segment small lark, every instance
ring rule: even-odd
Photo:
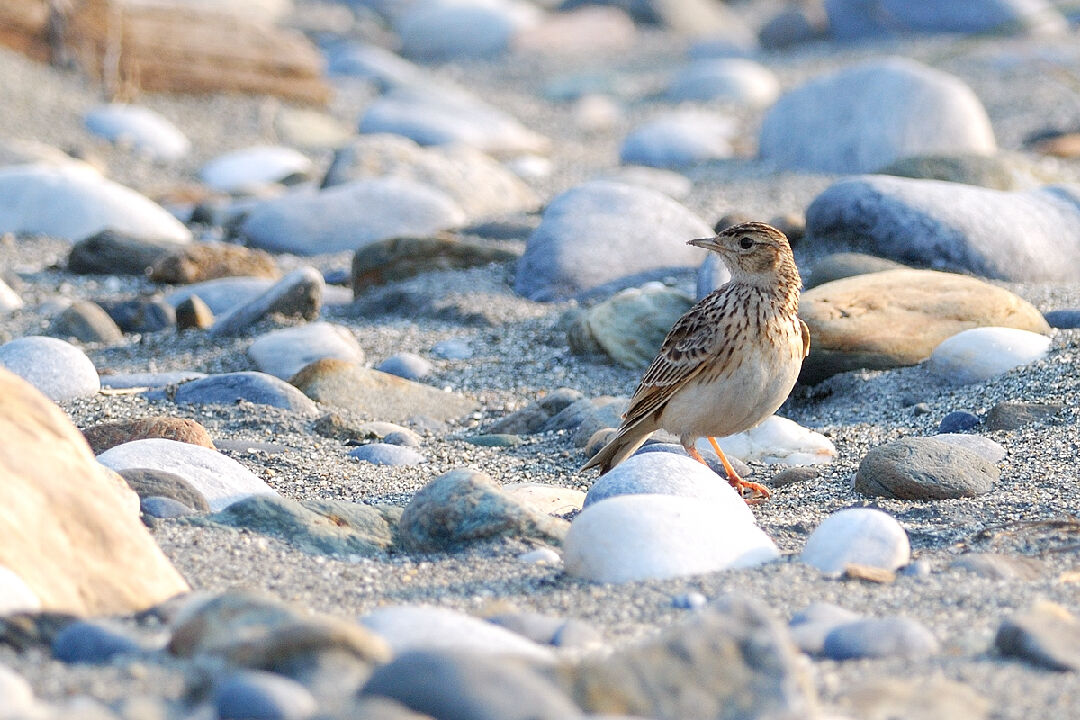
[[[622,424],[613,439],[581,468],[598,467],[603,474],[635,452],[655,430],[664,429],[679,436],[681,445],[699,462],[705,462],[693,444],[698,438],[707,437],[723,464],[729,481],[738,492],[753,491],[747,502],[757,502],[770,496],[766,487],[740,479],[714,439],[751,429],[773,414],[785,400],[794,385],[810,345],[808,328],[797,316],[801,280],[787,239],[782,232],[762,222],[746,222],[728,228],[712,238],[689,240],[689,244],[717,252],[731,271],[731,280],[701,300],[675,323],[631,399]]]

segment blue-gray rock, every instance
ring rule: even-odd
[[[120,389],[145,387],[151,389],[163,388],[169,385],[178,384],[191,380],[206,377],[205,373],[190,371],[173,371],[175,372],[151,373],[128,373],[106,374],[100,377],[101,386],[107,388]]]
[[[921,623],[908,617],[891,617],[862,619],[838,626],[825,636],[822,654],[829,659],[840,660],[893,657],[920,658],[935,654],[940,647],[934,635]]]
[[[489,59],[507,52],[517,32],[537,22],[540,14],[537,9],[526,3],[513,0],[488,3],[418,3],[409,5],[395,18],[394,27],[400,38],[402,55],[412,60],[428,62],[443,62],[473,59]]]
[[[260,336],[249,347],[247,352],[260,371],[288,380],[304,367],[320,358],[329,357],[359,363],[364,362],[364,353],[356,338],[348,328],[325,322],[315,322],[294,327],[275,330]]]
[[[1006,192],[955,183],[884,176],[865,176],[842,180],[828,188],[812,202],[807,211],[807,243],[853,249],[905,263],[952,270],[1011,281],[1076,280],[1080,275],[1080,187],[1060,185],[1020,192]],[[1016,227],[1026,228],[1022,234],[1015,232]]]
[[[464,212],[449,196],[433,187],[403,178],[384,177],[361,179],[316,192],[298,191],[260,203],[251,212],[241,227],[241,232],[251,247],[306,256],[357,249],[371,242],[400,236],[425,235],[462,226],[466,220]]]
[[[332,76],[346,76],[369,81],[375,84],[380,91],[394,86],[420,84],[425,73],[417,66],[390,51],[371,43],[351,41],[336,42],[324,49],[327,61],[327,73]]]
[[[756,50],[756,43],[753,32],[749,30],[738,14],[728,9],[726,5],[714,3],[707,0],[681,0],[674,2],[651,0],[563,0],[559,7],[563,11],[594,4],[615,6],[626,12],[639,24],[658,27],[695,37],[708,37],[714,42],[722,42],[728,46],[741,49],[745,53]]]
[[[294,680],[275,673],[250,670],[231,674],[214,686],[213,703],[219,720],[306,720],[314,716],[318,709],[318,705],[311,693],[302,685]]]
[[[1050,3],[1041,0],[970,0],[960,3],[943,3],[932,0],[879,0],[871,5],[861,0],[825,0],[824,4],[832,37],[841,40],[856,40],[904,36],[911,33],[954,33],[1020,35],[1060,34],[1068,28],[1065,19]]]
[[[822,12],[816,12],[818,6],[808,7],[793,5],[782,10],[765,23],[759,31],[759,41],[763,49],[773,51],[782,50],[811,41],[824,39],[827,33],[827,29]]]
[[[138,153],[157,160],[171,161],[181,158],[189,152],[191,143],[176,126],[157,112],[141,106],[122,104],[110,104],[96,107],[85,113],[84,123],[89,131],[118,145],[129,146]]]
[[[487,429],[492,433],[501,433],[525,435],[542,431],[545,425],[550,419],[575,402],[584,399],[581,392],[564,386],[542,396],[536,401],[498,420]]]
[[[203,301],[214,315],[221,315],[260,296],[273,286],[275,281],[268,278],[239,276],[215,279],[183,287],[166,295],[164,300],[175,308],[183,302],[194,296]]]
[[[941,434],[948,433],[960,433],[978,426],[982,422],[978,416],[966,410],[954,410],[945,415],[940,422],[937,432]]]
[[[161,519],[184,517],[194,514],[194,510],[178,500],[160,496],[150,496],[140,499],[140,511],[148,516]]]
[[[565,520],[543,514],[503,492],[498,484],[483,472],[466,469],[457,469],[443,474],[431,481],[415,494],[403,513],[398,527],[405,549],[416,552],[439,552],[461,548],[475,542],[500,537],[530,538],[555,543],[560,543],[569,525]]]
[[[52,643],[52,653],[54,658],[62,662],[71,663],[104,664],[121,654],[134,654],[141,651],[141,646],[128,632],[119,626],[105,623],[100,621],[76,620],[68,625],[56,635]]]
[[[426,459],[422,454],[408,447],[389,443],[373,443],[352,449],[348,454],[359,461],[377,465],[400,466],[412,466],[422,464]]]
[[[1080,669],[1080,623],[1066,608],[1049,602],[1043,601],[1021,611],[1001,623],[995,637],[994,646],[1002,655],[1019,658],[1040,667],[1058,671],[1075,671]]]
[[[311,160],[295,149],[279,146],[256,146],[232,151],[213,159],[199,170],[200,179],[214,190],[226,193],[256,192],[265,187],[298,177],[302,178],[308,175],[312,168]]]
[[[311,266],[304,266],[292,271],[270,286],[265,292],[217,317],[209,332],[214,335],[234,335],[245,331],[268,314],[275,313],[312,320],[317,317],[322,305],[325,283],[320,272]]]
[[[425,85],[410,87],[397,87],[378,98],[368,106],[359,123],[359,133],[393,133],[409,138],[422,145],[445,145],[460,143],[494,154],[531,153],[544,152],[550,143],[546,138],[529,130],[516,119],[460,89]]]
[[[708,602],[708,598],[702,593],[695,591],[691,591],[672,598],[671,606],[677,609],[698,610],[707,606]]]
[[[688,209],[663,194],[643,188],[614,183],[592,181],[568,190],[551,201],[544,212],[541,224],[529,238],[524,255],[518,265],[513,287],[518,293],[532,300],[547,301],[567,299],[581,292],[627,276],[668,267],[698,267],[706,256],[686,243],[689,239],[713,236],[712,228]]]
[[[986,418],[986,426],[988,430],[1014,430],[1036,422],[1046,422],[1057,416],[1063,408],[1062,403],[1043,403],[1015,401],[997,403],[988,412]]]
[[[133,467],[120,470],[119,473],[142,500],[153,498],[174,500],[190,510],[200,512],[209,512],[210,508],[205,496],[182,476],[167,471]]]
[[[54,318],[47,331],[50,336],[65,339],[72,339],[85,343],[95,343],[114,344],[120,342],[123,337],[122,331],[104,309],[93,301],[77,300]]]
[[[177,387],[173,399],[178,404],[236,405],[238,400],[290,410],[305,415],[318,415],[318,409],[314,402],[293,386],[278,378],[264,373],[246,371],[212,375],[185,383]]]
[[[394,699],[415,711],[442,720],[572,720],[581,716],[581,710],[554,685],[523,662],[491,655],[424,651],[410,651],[399,656],[389,663],[376,668],[361,691],[363,696],[381,696]]]
[[[836,605],[825,602],[815,602],[794,615],[788,623],[792,639],[802,652],[815,656],[821,656],[824,652],[825,637],[839,626],[850,623],[860,618],[858,614]]]
[[[0,366],[21,377],[54,402],[60,402],[93,395],[100,390],[100,382],[94,365],[82,350],[60,339],[37,336],[26,336],[10,341],[0,346]]]
[[[12,232],[16,235],[41,235],[77,241],[108,229],[133,238],[181,242],[191,242],[191,232],[167,211],[135,191],[107,179],[88,167],[30,164],[0,168],[0,233]]]
[[[682,168],[697,165],[708,161],[730,158],[734,152],[731,143],[733,129],[731,121],[723,115],[699,111],[679,110],[649,120],[635,129],[624,139],[619,152],[619,158],[622,163],[662,168]]]
[[[163,300],[158,298],[141,298],[132,300],[116,301],[108,301],[104,300],[97,302],[123,332],[137,333],[156,332],[174,327],[176,323],[174,307]]]
[[[815,262],[808,272],[804,274],[804,287],[808,289],[844,278],[902,268],[906,266],[894,261],[862,253],[846,252],[839,252],[829,254]],[[716,255],[712,253],[710,258]]]
[[[854,485],[856,490],[866,495],[911,500],[929,500],[979,496],[992,490],[1000,474],[997,466],[976,453],[959,446],[931,438],[909,437],[894,441],[871,449],[861,461]]]
[[[771,71],[753,61],[739,58],[723,58],[719,59],[700,59],[681,69],[672,80],[667,89],[666,96],[672,102],[697,101],[723,101],[736,103],[741,106],[764,107],[773,102],[779,94],[779,82]]]
[[[696,299],[700,300],[729,281],[731,277],[729,269],[716,253],[710,253],[698,270],[696,281]]]
[[[1044,316],[1048,324],[1052,327],[1060,329],[1073,329],[1080,328],[1080,309],[1067,309],[1063,310],[1056,310],[1044,312]]]
[[[431,347],[431,352],[437,356],[447,359],[456,360],[462,360],[471,358],[474,352],[469,342],[460,338],[448,338],[437,342]]]
[[[375,367],[379,371],[414,381],[422,379],[431,373],[433,369],[432,363],[424,358],[414,353],[401,352],[387,358]]]
[[[834,173],[872,173],[902,157],[940,153],[994,154],[996,147],[992,128],[985,110],[973,91],[957,78],[908,59],[890,58],[840,70],[813,80],[784,94],[766,113],[760,133],[759,150],[762,159],[782,168]]]

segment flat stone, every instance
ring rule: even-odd
[[[892,657],[919,658],[930,656],[938,652],[939,644],[935,637],[922,623],[908,617],[890,617],[861,619],[836,627],[825,637],[823,655],[831,660],[843,660]]]
[[[944,152],[990,155],[997,151],[993,130],[986,111],[974,92],[958,78],[907,58],[891,57],[845,68],[816,78],[782,95],[764,115],[759,140],[760,158],[781,168],[843,174],[874,172],[902,157]]]
[[[116,389],[141,388],[157,389],[199,378],[206,377],[206,374],[192,371],[176,371],[160,373],[128,373],[104,374],[100,376],[101,387]]]
[[[871,9],[856,0],[825,0],[824,4],[832,36],[839,40],[850,40],[904,36],[913,33],[962,33],[984,35],[1039,35],[1060,34],[1066,30],[1067,24],[1064,17],[1050,4],[1041,0],[977,0],[958,6],[943,6],[930,0],[903,1],[899,0],[882,0]]]
[[[645,368],[652,361],[671,327],[693,304],[692,299],[683,293],[657,283],[651,283],[641,287],[624,290],[580,313],[568,331],[568,343],[572,352],[584,355],[594,354],[598,350],[618,364],[630,368]]]
[[[364,363],[364,353],[355,336],[348,328],[326,322],[314,322],[294,327],[272,331],[258,337],[248,348],[248,355],[261,371],[286,380],[290,378],[306,366],[319,359],[329,357],[356,363]]]
[[[0,346],[0,365],[29,383],[55,403],[94,395],[100,390],[100,382],[94,365],[82,350],[60,339],[37,336],[27,336],[12,340]]]
[[[910,545],[906,533],[896,520],[882,511],[865,508],[854,508],[833,512],[816,528],[807,540],[800,557],[801,561],[829,574],[840,574],[848,563],[852,563],[891,570],[895,570],[910,562]]]
[[[268,185],[276,184],[291,178],[306,176],[313,168],[311,160],[295,149],[279,146],[257,146],[233,151],[215,158],[200,169],[199,176],[206,185],[217,191],[237,194],[255,192]]]
[[[210,330],[213,335],[233,335],[244,331],[268,314],[277,313],[289,316],[299,316],[311,321],[317,317],[321,308],[325,284],[321,273],[313,267],[303,266],[289,273],[253,299],[218,316]]]
[[[993,644],[1001,655],[1022,659],[1038,667],[1060,671],[1074,671],[1080,669],[1080,622],[1065,608],[1049,601],[1040,601],[1031,607],[1016,613],[1010,618],[1002,622],[997,631]]]
[[[520,257],[520,253],[493,244],[467,240],[448,233],[444,233],[431,237],[404,237],[373,242],[357,250],[351,265],[351,284],[356,295],[370,287],[408,278],[427,272],[466,268],[513,261]]]
[[[285,381],[265,373],[248,371],[213,375],[183,383],[176,388],[173,398],[177,404],[234,405],[240,400],[290,410],[302,415],[313,416],[319,414],[318,407],[309,398]]]
[[[134,237],[121,234],[111,229],[106,229],[81,239],[75,243],[68,255],[67,268],[69,272],[77,274],[131,275],[141,276],[159,260],[183,245],[174,240]]]
[[[53,166],[41,164],[0,167],[0,233],[10,232],[19,235],[40,235],[77,241],[108,229],[129,237],[189,243],[192,237],[190,231],[163,208],[133,190],[106,179],[95,171],[71,165]]]
[[[192,284],[225,277],[262,277],[276,279],[280,273],[272,256],[262,251],[241,246],[221,243],[195,243],[171,252],[154,262],[149,276],[153,282],[169,284]]]
[[[730,158],[735,153],[731,143],[734,130],[731,121],[724,115],[697,110],[674,110],[650,119],[633,130],[627,135],[620,147],[619,158],[621,163],[661,168],[684,168],[710,161]]]
[[[82,432],[95,456],[111,448],[124,443],[147,438],[165,438],[213,449],[214,445],[206,429],[195,420],[165,416],[158,416],[129,420],[124,420],[102,423],[86,428]]]
[[[0,543],[0,565],[18,577],[40,602],[42,609],[92,615],[132,613],[189,589],[185,581],[170,564],[128,503],[132,494],[114,474],[104,471],[64,412],[26,382],[0,368],[0,477],[0,505],[11,510],[0,514],[0,536],[23,540]]]
[[[985,422],[987,430],[1015,430],[1033,423],[1050,421],[1058,415],[1064,406],[1060,403],[1042,403],[1018,401],[1012,402],[1001,402],[995,405],[988,411]]]
[[[1050,339],[1042,334],[1010,327],[979,327],[962,331],[944,340],[933,349],[926,367],[934,374],[956,383],[969,383],[985,381],[1021,366],[1027,365],[1046,356],[1050,347]]]
[[[196,512],[205,513],[211,510],[204,495],[190,483],[179,475],[164,471],[141,468],[128,468],[118,472],[141,499],[155,498],[172,500]]]
[[[241,232],[249,246],[277,252],[286,252],[304,256],[358,249],[369,243],[396,237],[425,236],[438,231],[456,228],[466,224],[466,214],[449,196],[434,187],[412,180],[395,177],[381,177],[356,180],[316,192],[298,191],[260,203],[249,214],[241,227]]]
[[[808,244],[854,250],[888,258],[901,262],[1016,282],[1076,280],[1080,274],[1076,268],[1080,257],[1080,186],[1063,184],[1009,192],[949,182],[903,178],[881,175],[866,175],[837,181],[818,196],[806,210]],[[1026,227],[1022,238],[1011,230],[1017,227]]]
[[[475,542],[501,537],[524,538],[559,544],[566,533],[568,522],[548,516],[503,491],[497,483],[484,473],[466,469],[457,469],[443,474],[431,481],[415,494],[402,515],[399,530],[403,546],[413,552],[436,552],[461,549]]]
[[[213,450],[189,444],[161,438],[152,438],[127,443],[115,447],[98,456],[100,463],[118,472],[136,468],[142,468],[173,473],[180,476],[204,496],[212,511],[218,511],[239,500],[254,495],[277,495],[274,491],[255,475],[237,462]]]
[[[94,107],[84,115],[84,124],[89,131],[119,145],[130,147],[140,154],[155,160],[171,161],[180,159],[190,151],[191,143],[177,127],[162,115],[146,107],[124,104],[108,104]]]
[[[413,381],[419,380],[429,375],[434,369],[433,363],[415,353],[401,352],[388,357],[374,368],[378,371]]]
[[[459,419],[474,412],[478,407],[475,401],[455,393],[442,391],[435,388],[340,360],[325,358],[306,367],[289,381],[312,399],[329,406],[343,408],[383,421],[402,423],[421,416],[440,422]]]
[[[192,297],[196,297],[206,304],[213,315],[220,315],[249,302],[259,297],[275,284],[274,280],[267,278],[243,276],[245,277],[229,277],[192,284],[169,293],[165,297],[166,302],[176,307]]]
[[[751,567],[777,558],[780,552],[770,538],[749,518],[745,503],[732,491],[726,500],[714,502],[670,495],[634,494],[613,497],[586,508],[574,520],[564,542],[564,564],[569,575],[594,582],[615,583],[679,577],[733,568]]]
[[[1031,304],[1011,292],[974,278],[925,270],[903,269],[850,277],[825,284],[803,293],[800,303],[800,316],[809,327],[812,340],[810,353],[803,363],[800,382],[814,384],[836,373],[862,368],[883,369],[916,364],[926,359],[942,341],[968,328],[983,326],[1005,326],[1043,333],[1050,331],[1041,315]]]
[[[541,224],[529,239],[524,255],[518,265],[514,285],[515,291],[529,299],[543,301],[561,300],[621,278],[667,267],[698,267],[706,256],[686,243],[688,239],[713,236],[712,228],[689,210],[663,194],[643,188],[615,183],[591,181],[558,195],[546,206]]]
[[[960,446],[931,438],[908,437],[900,439],[871,449],[861,461],[854,485],[857,491],[867,495],[910,500],[934,500],[977,496],[990,492],[1001,474],[996,466],[979,455]]]

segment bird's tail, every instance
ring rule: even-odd
[[[613,438],[584,465],[580,468],[578,473],[593,467],[600,468],[600,474],[603,475],[635,452],[653,432],[655,428],[649,427],[642,422],[632,426],[621,428]]]

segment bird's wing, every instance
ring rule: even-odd
[[[802,357],[805,358],[808,356],[810,349],[811,341],[809,329],[805,322],[800,319],[798,320],[800,328],[803,345],[803,352]]]
[[[657,356],[646,372],[634,393],[624,417],[624,426],[632,426],[663,407],[674,394],[705,367],[709,356],[718,351],[717,327],[711,313],[695,312],[696,308],[679,319],[668,333]]]

